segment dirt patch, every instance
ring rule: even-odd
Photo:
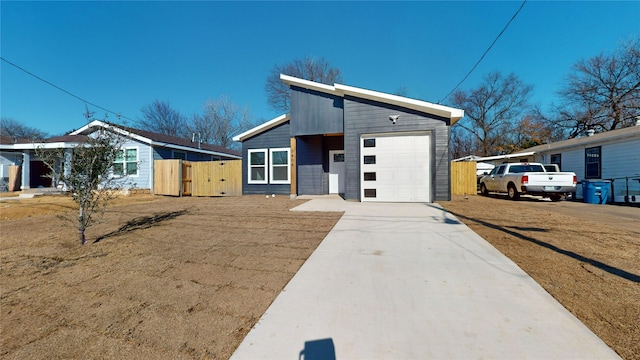
[[[15,201],[0,202],[1,259],[0,332],[0,357],[8,359],[43,358],[122,358],[153,359],[228,358],[262,314],[338,220],[341,214],[290,212],[289,209],[304,202],[282,197],[249,196],[232,198],[176,198],[139,195],[118,199],[105,215],[105,221],[87,230],[88,245],[80,246],[76,232],[59,214],[73,214],[74,206],[67,196],[47,196]]]
[[[540,284],[547,291],[602,339],[624,359],[640,359],[640,280],[640,209],[567,202],[552,203],[529,198],[514,202],[501,197],[455,196],[452,201],[439,203],[517,264]]]

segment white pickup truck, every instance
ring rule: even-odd
[[[506,163],[495,167],[492,171],[484,176],[480,180],[480,192],[484,195],[488,195],[489,192],[507,193],[508,197],[513,200],[518,199],[521,194],[540,195],[538,196],[548,197],[553,201],[558,201],[570,193],[575,192],[577,177],[574,172],[547,172],[542,164],[536,163]]]

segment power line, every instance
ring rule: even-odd
[[[80,97],[52,83],[40,77],[12,62],[2,57],[0,57],[1,60],[18,69],[39,80],[67,94],[81,101],[94,107],[102,110],[112,114],[119,118],[123,118],[131,121],[135,121],[120,114],[107,109],[87,100]]]
[[[487,49],[482,55],[472,68],[456,86],[441,100],[437,103],[440,103],[446,99],[449,96],[467,79],[480,63],[491,49],[497,41],[506,30],[514,19],[515,19],[528,0],[524,0],[518,9],[504,27],[501,31],[496,37],[491,44]]]

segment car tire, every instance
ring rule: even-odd
[[[481,183],[480,186],[480,191],[481,195],[486,196],[490,195],[489,194],[489,193],[484,183]]]
[[[513,184],[509,184],[508,187],[508,192],[507,192],[509,200],[518,200],[520,196],[520,195],[516,188]]]
[[[561,200],[562,198],[562,196],[560,195],[551,195],[550,198],[552,202],[556,202]]]

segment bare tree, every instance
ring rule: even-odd
[[[202,115],[197,114],[193,116],[189,129],[193,136],[205,143],[213,144],[232,149],[235,145],[231,137],[253,126],[250,120],[250,113],[247,107],[241,107],[231,101],[227,96],[223,95],[215,99],[210,99],[205,102]]]
[[[474,140],[469,132],[459,127],[455,126],[451,128],[450,141],[450,150],[452,159],[456,159],[470,155],[474,155],[475,149]]]
[[[288,112],[290,104],[289,95],[289,87],[280,80],[280,74],[284,74],[311,81],[332,85],[337,82],[342,82],[342,77],[341,72],[338,68],[332,67],[330,63],[324,58],[305,57],[301,59],[296,59],[288,63],[280,65],[275,65],[267,79],[265,88],[267,95],[268,104],[276,111]]]
[[[187,138],[191,138],[187,128],[187,118],[171,107],[170,103],[167,101],[154,100],[156,101],[141,108],[142,118],[138,119],[136,124],[139,128],[153,132],[167,135]]]
[[[64,151],[52,152],[40,147],[36,147],[36,153],[51,170],[53,176],[58,176],[65,185],[78,207],[78,215],[73,220],[77,227],[80,242],[83,246],[86,242],[85,230],[96,222],[96,215],[103,215],[109,202],[123,184],[123,178],[112,173],[115,161],[122,152],[121,148],[124,139],[110,131],[96,132],[97,136],[88,137],[86,142],[77,146],[73,150],[69,159],[64,159]]]
[[[16,138],[39,139],[46,137],[46,133],[37,129],[24,125],[17,121],[13,119],[9,118],[0,118],[0,134],[4,136],[8,136]]]
[[[556,122],[569,131],[569,138],[576,137],[585,130],[590,129],[600,132],[631,126],[635,123],[635,117],[640,115],[640,38],[633,38],[625,43],[617,50],[609,54],[601,54],[590,59],[578,61],[573,67],[573,72],[568,75],[566,86],[561,90],[560,94],[563,99],[562,105],[556,110],[557,114]]]
[[[514,73],[504,77],[498,71],[485,76],[484,81],[479,87],[468,91],[458,91],[454,93],[453,106],[465,109],[465,117],[455,125],[467,131],[473,137],[473,148],[477,155],[486,156],[505,151],[512,142],[511,136],[517,129],[516,125],[518,120],[531,108],[528,101],[533,86],[524,84]]]

